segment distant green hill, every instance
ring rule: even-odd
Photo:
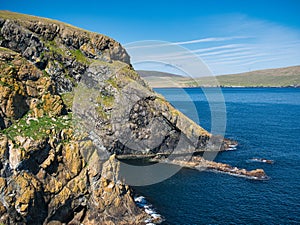
[[[148,82],[150,86],[155,87],[191,87],[198,86],[211,87],[215,86],[234,87],[289,87],[287,86],[296,87],[300,87],[300,66],[292,66],[294,67],[289,67],[272,69],[260,70],[237,74],[223,75],[218,76],[214,77],[205,77],[193,79],[179,75],[161,72],[151,71],[138,71],[141,76]],[[218,82],[217,84],[215,78],[216,78]]]
[[[140,70],[138,71],[137,71],[140,76],[146,80],[151,87],[184,87],[189,85],[187,83],[191,80],[188,78],[180,75],[162,72],[156,71],[150,71]]]

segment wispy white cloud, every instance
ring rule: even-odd
[[[247,61],[252,61],[250,60],[257,59],[266,58],[266,56],[270,56],[269,54],[265,53],[260,53],[256,54],[251,54],[239,55],[228,57],[219,58],[215,59],[214,58],[210,59],[203,59],[208,63],[225,63],[223,62],[234,63],[239,62],[239,63]]]
[[[233,48],[246,46],[242,44],[230,44],[228,45],[224,45],[212,47],[206,48],[202,48],[194,50],[191,50],[192,53],[196,53],[207,52],[217,50],[224,49],[228,49]]]
[[[247,62],[241,64],[241,66],[253,65],[257,63],[269,62],[278,61],[276,60],[281,60],[284,58],[282,57],[270,57],[272,58],[267,58],[259,60],[254,60]],[[276,66],[272,68],[277,68]]]
[[[182,45],[193,44],[207,42],[216,42],[231,41],[237,39],[247,39],[252,37],[246,36],[232,36],[230,37],[215,37],[205,38],[194,40],[184,41],[178,42],[174,42],[174,44]]]
[[[129,53],[133,53],[134,56],[134,52],[144,52],[148,55],[150,49],[154,49],[161,48],[162,51],[158,54],[154,55],[152,55],[153,60],[171,59],[175,60],[192,58],[196,56],[200,57],[213,55],[220,55],[226,53],[249,50],[252,48],[246,48],[244,44],[238,44],[220,45],[207,48],[202,48],[191,50],[185,48],[184,47],[185,51],[172,51],[168,49],[172,49],[172,44],[173,46],[178,45],[174,43],[164,44],[152,44],[152,42],[151,42],[147,45],[135,45],[127,47],[125,46]],[[217,51],[217,50],[221,50],[222,51]]]
[[[163,44],[155,47],[165,47],[175,45],[183,46],[186,50],[187,46],[190,51],[180,51],[176,52],[168,51],[166,55],[163,50],[158,54],[153,54],[153,61],[158,60],[170,59],[175,61],[179,64],[186,64],[195,57],[202,59],[212,70],[216,74],[237,73],[252,70],[289,66],[296,65],[300,65],[300,30],[296,30],[292,28],[266,21],[249,18],[243,15],[232,15],[225,18],[217,18],[215,22],[214,30],[210,30],[211,37],[191,40],[179,41],[172,43]],[[150,48],[154,46],[133,46],[136,48]]]
[[[240,53],[245,51],[247,50],[251,50],[251,48],[247,47],[249,48],[237,48],[226,50],[219,51],[215,51],[207,53],[201,54],[197,54],[201,57],[212,56],[216,56],[220,55],[222,56],[226,56],[225,54],[229,53],[236,52]]]
[[[240,66],[253,64],[259,62],[271,61],[270,60],[271,58],[267,58],[267,59],[260,57],[255,56],[253,57],[237,58],[228,60],[210,61],[205,61],[210,65],[216,66],[221,65],[225,65],[223,64],[235,66],[236,65]],[[272,58],[273,60],[274,58],[274,57]],[[278,57],[277,58],[278,60]]]
[[[197,57],[202,58],[207,57],[219,57],[228,56],[224,53],[231,53],[233,52],[237,54],[249,54],[252,52],[248,51],[252,49],[250,48],[234,48],[229,50],[219,51],[213,51],[214,48],[210,48],[211,50],[210,52],[201,54],[195,54],[200,50],[195,51],[191,50],[182,52],[174,52],[167,54],[162,54],[152,55],[153,60],[171,59],[176,60],[182,60]],[[207,50],[203,51],[204,52]]]
[[[162,47],[170,45],[183,45],[194,44],[203,43],[218,42],[231,41],[237,39],[248,39],[252,37],[242,36],[229,36],[227,37],[212,37],[199,39],[193,40],[184,41],[176,42],[167,42],[162,44],[144,45],[139,45],[137,41],[132,47],[132,43],[129,43],[130,46],[125,49],[129,50],[132,49],[145,48],[149,48]],[[126,48],[126,45],[125,46]]]
[[[251,48],[231,48],[233,49],[218,51],[211,51],[207,53],[196,54],[198,51],[191,51],[182,53],[178,53],[176,52],[171,54],[167,54],[157,55],[153,57],[157,59],[157,60],[166,59],[166,58],[176,60],[186,60],[192,58],[193,58],[196,56],[203,59],[214,58],[227,58],[231,56],[246,55],[250,55],[256,53],[252,51],[249,51],[253,49]],[[232,54],[227,54],[230,53]]]

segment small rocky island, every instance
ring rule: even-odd
[[[147,157],[151,156],[168,155],[174,152],[191,154],[201,151],[214,151],[218,145],[224,150],[230,148],[232,142],[228,140],[212,141],[212,135],[177,110],[161,96],[154,92],[134,70],[130,63],[130,57],[120,44],[107,36],[86,31],[58,21],[4,11],[0,11],[0,129],[0,223],[9,224],[142,224],[152,221],[148,214],[135,204],[133,190],[119,176],[120,163],[116,157],[126,155]],[[198,156],[189,161],[173,161],[174,164],[197,169],[204,167],[222,172],[256,178],[266,177],[263,170],[248,171],[220,163],[216,163]]]

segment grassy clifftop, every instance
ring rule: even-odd
[[[35,15],[30,15],[18,13],[13,12],[5,10],[0,10],[0,17],[4,19],[17,20],[22,24],[25,24],[29,21],[42,22],[48,24],[54,24],[52,23],[59,24],[65,26],[67,26],[77,30],[83,30],[83,29],[73,26],[69,24],[64,23],[60,21],[46,18],[34,16]],[[88,30],[87,32],[89,32]]]

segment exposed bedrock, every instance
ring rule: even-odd
[[[194,152],[203,151],[215,151],[228,149],[234,142],[213,136],[176,109],[161,96],[153,91],[135,71],[130,64],[129,56],[120,44],[107,36],[86,31],[57,21],[4,11],[0,11],[0,172],[0,223],[11,224],[142,224],[149,216],[135,205],[131,188],[119,177],[120,163],[116,158],[120,156],[164,156],[174,160],[179,155],[184,153],[191,157]]]

